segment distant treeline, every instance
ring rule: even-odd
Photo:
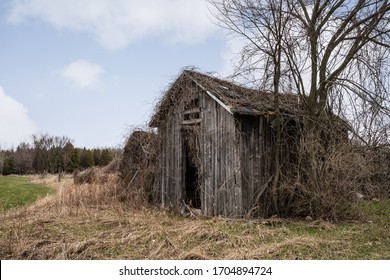
[[[95,166],[105,166],[110,162],[119,151],[118,149],[106,148],[101,148],[91,149],[74,147],[71,139],[65,136],[52,136],[46,134],[42,135],[33,135],[31,143],[21,142],[16,149],[0,150],[0,174],[4,175],[17,174],[23,175],[28,174],[56,173],[63,172],[71,173],[77,170],[81,170]]]

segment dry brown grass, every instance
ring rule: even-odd
[[[134,210],[125,203],[117,199],[116,179],[112,178],[104,184],[84,184],[75,186],[69,176],[60,182],[52,177],[43,180],[57,190],[56,194],[40,200],[33,205],[12,210],[0,215],[0,259],[7,259],[390,259],[389,210],[381,207],[381,202],[375,202],[381,213],[373,223],[356,222],[347,224],[334,224],[323,221],[306,222],[280,219],[260,220],[231,220],[219,218],[202,218],[190,219],[157,209]]]

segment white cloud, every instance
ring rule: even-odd
[[[73,62],[66,66],[61,70],[61,76],[69,80],[76,86],[82,89],[94,88],[98,87],[101,83],[101,77],[104,73],[104,69],[99,65],[90,62],[85,60],[78,60]]]
[[[146,37],[161,37],[170,42],[195,43],[205,39],[215,31],[217,27],[209,20],[207,2],[203,0],[98,0],[92,1],[88,0],[13,0],[8,15],[8,20],[14,23],[18,23],[30,18],[36,18],[51,24],[57,28],[63,28],[71,30],[90,33],[105,47],[112,50],[123,49],[131,43]]]
[[[9,96],[6,95],[2,87],[0,85],[0,148],[8,148],[13,145],[13,146],[17,146],[21,141],[23,141],[32,134],[35,133],[36,129],[34,122],[29,117],[27,108],[25,106]]]

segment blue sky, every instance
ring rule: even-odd
[[[193,65],[202,71],[229,74],[233,43],[228,40],[224,30],[213,24],[205,0],[93,0],[12,0],[0,2],[0,148],[16,147],[20,141],[27,141],[32,133],[47,133],[60,136],[64,135],[73,139],[76,147],[109,147],[121,145],[129,127],[146,124],[157,100],[183,67]]]

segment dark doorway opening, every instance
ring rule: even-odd
[[[185,164],[185,203],[191,207],[201,209],[201,194],[199,184],[199,171],[196,163],[198,151],[198,143],[195,132],[188,130],[184,130],[184,142]]]

